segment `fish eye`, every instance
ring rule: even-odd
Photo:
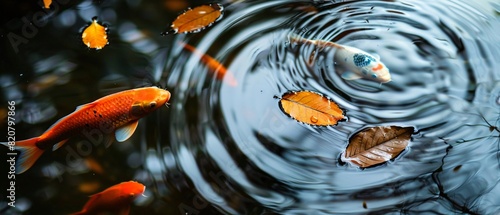
[[[370,75],[373,77],[371,78],[377,78],[377,75],[375,74]]]
[[[150,108],[154,108],[156,106],[156,102],[151,102],[149,105]]]

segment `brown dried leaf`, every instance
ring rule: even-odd
[[[380,164],[394,158],[400,154],[406,147],[414,130],[415,129],[412,127],[382,126],[368,128],[357,133],[349,139],[349,143],[342,157],[342,161],[348,161],[360,167],[364,168]]]
[[[162,34],[175,33],[193,33],[198,32],[208,27],[221,18],[223,9],[223,6],[219,4],[211,4],[207,5],[203,5],[187,10],[176,18],[173,22],[171,26],[173,32],[165,32]]]
[[[322,126],[335,125],[339,120],[343,119],[343,112],[336,103],[321,95],[317,93],[306,91],[301,91],[299,92],[291,92],[284,94],[280,101],[280,105],[283,111],[298,121],[308,124]]]

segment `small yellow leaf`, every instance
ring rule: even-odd
[[[407,146],[414,130],[413,127],[382,126],[368,128],[357,133],[349,139],[349,143],[342,157],[342,161],[346,161],[363,168],[369,167],[383,163],[398,156]]]
[[[324,126],[335,125],[339,120],[343,119],[343,112],[336,103],[321,95],[320,94],[308,91],[302,91],[298,92],[291,92],[284,94],[280,101],[280,105],[283,111],[298,121],[301,122],[312,125]]]
[[[84,44],[90,48],[101,49],[106,45],[108,44],[107,35],[107,31],[106,33],[107,28],[103,26],[98,23],[96,18],[93,18],[92,22],[89,26],[85,28],[82,34],[82,40]]]
[[[219,4],[210,4],[208,5],[204,5],[193,8],[187,10],[176,18],[172,23],[171,28],[174,33],[193,33],[198,32],[208,27],[221,18],[223,10],[223,6]],[[165,32],[162,34],[168,34],[172,32]]]
[[[49,9],[51,4],[52,4],[52,0],[43,0],[44,7],[45,9]]]

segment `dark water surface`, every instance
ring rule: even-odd
[[[24,35],[23,18],[30,19],[38,9],[36,5],[26,10],[27,3],[11,4],[15,8],[3,22],[0,70],[2,131],[6,131],[7,101],[16,101],[16,139],[25,139],[40,135],[56,121],[74,110],[76,106],[125,89],[154,85],[166,88],[173,94],[168,108],[162,108],[140,121],[138,129],[129,141],[110,146],[86,146],[77,139],[55,152],[46,152],[29,171],[16,176],[16,209],[4,206],[8,200],[2,194],[0,210],[8,214],[65,214],[80,210],[90,195],[122,181],[136,180],[146,185],[146,197],[139,197],[132,207],[131,214],[409,214],[500,214],[500,60],[500,3],[494,0],[472,1],[458,0],[420,1],[247,1],[221,2],[225,7],[224,18],[201,33],[159,36],[181,9],[168,9],[163,1],[128,1],[124,2],[106,1],[82,1],[63,4],[32,37],[15,48],[6,36],[10,33]],[[413,126],[416,130],[407,149],[396,159],[372,168],[362,169],[341,162],[339,158],[353,134],[365,128],[381,125]],[[341,78],[333,60],[333,52],[308,45],[299,45],[289,42],[291,33],[312,39],[320,39],[354,47],[379,55],[392,74],[392,82],[381,84],[367,80],[347,81]],[[318,92],[334,100],[345,111],[346,119],[335,126],[317,127],[297,122],[282,112],[277,102],[284,93],[301,90]],[[81,43],[78,32],[96,14],[110,29],[110,44],[100,51],[90,50]],[[236,79],[238,85],[232,86],[216,78],[199,58],[181,47],[178,42],[187,42],[220,61]],[[178,1],[187,7],[202,4]]]

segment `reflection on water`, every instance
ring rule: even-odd
[[[59,118],[69,113],[77,106],[116,91],[147,85],[160,85],[173,92],[169,108],[163,108],[143,120],[131,140],[106,149],[100,145],[88,150],[77,139],[68,147],[43,156],[32,169],[18,177],[16,190],[19,207],[6,211],[10,213],[43,211],[56,214],[78,211],[90,195],[122,181],[134,179],[146,185],[146,197],[138,199],[132,209],[131,214],[211,214],[215,213],[240,214],[284,213],[288,214],[377,213],[468,213],[493,214],[500,211],[499,198],[500,131],[500,66],[496,58],[500,53],[498,4],[491,1],[471,3],[459,0],[430,2],[418,1],[295,1],[259,1],[226,3],[224,17],[217,24],[197,34],[160,37],[159,33],[173,17],[165,15],[150,2],[136,5],[130,0],[125,8],[113,10],[111,2],[100,6],[84,3],[62,11],[44,31],[56,28],[71,32],[75,25],[83,24],[98,12],[110,25],[110,44],[101,51],[89,50],[78,44],[78,39],[62,42],[57,53],[48,52],[45,46],[34,40],[20,51],[25,58],[8,57],[12,64],[0,75],[3,100],[16,100],[20,117],[16,118],[19,140],[40,134]],[[350,136],[364,128],[379,125],[411,126],[417,128],[409,147],[401,156],[383,165],[362,170],[341,162],[339,158]],[[367,80],[346,81],[339,76],[341,70],[333,60],[334,50],[308,45],[300,45],[289,42],[290,34],[297,34],[305,38],[332,41],[379,55],[391,72],[392,82],[381,84]],[[280,110],[277,98],[287,92],[301,90],[318,92],[334,100],[345,112],[347,120],[330,127],[315,127],[293,121]],[[182,40],[223,63],[238,81],[236,87],[217,79],[197,56],[179,46]],[[41,31],[36,40],[52,35]],[[135,17],[123,11],[139,14]]]

